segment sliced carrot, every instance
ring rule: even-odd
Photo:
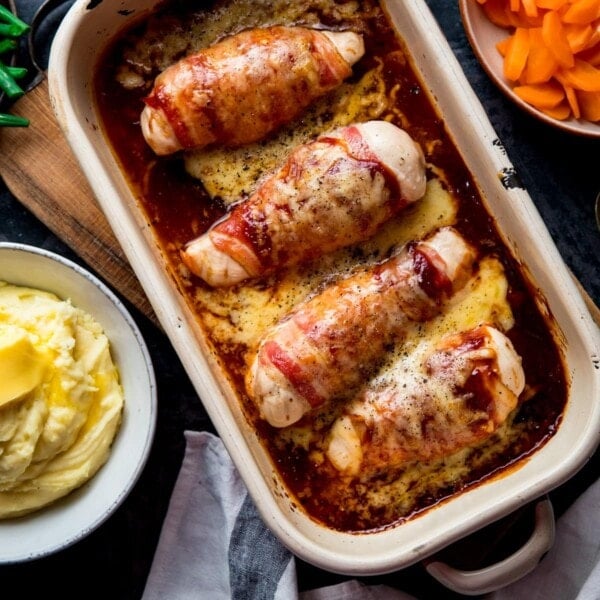
[[[538,8],[535,0],[521,0],[524,12],[529,17],[538,17]]]
[[[515,28],[520,27],[534,27],[541,26],[543,14],[543,11],[538,11],[537,6],[530,4],[526,6],[525,2],[534,3],[536,0],[522,0],[518,10],[514,11],[507,7],[505,9],[511,27]]]
[[[582,51],[590,48],[600,43],[600,22],[599,22],[594,29],[591,37],[586,46]]]
[[[529,14],[524,4],[522,4],[521,8],[516,15],[517,26],[533,27],[537,27],[541,26],[544,12],[542,11],[538,11],[536,6],[536,14]]]
[[[558,10],[568,2],[571,0],[536,0],[537,7],[543,9]]]
[[[567,102],[564,103],[557,106],[558,107],[540,109],[543,113],[555,119],[559,120],[563,120],[568,119],[571,115],[571,110]]]
[[[511,82],[514,91],[522,100],[555,119],[580,118],[596,122],[600,120],[600,0],[474,0],[481,6],[488,19],[497,26],[508,30],[509,36],[495,44],[496,49],[503,58],[503,70],[505,78]]]
[[[504,60],[504,74],[507,79],[511,81],[517,81],[519,78],[525,66],[529,52],[530,43],[529,38],[529,29],[520,27],[515,30],[508,44],[506,54]]]
[[[578,101],[581,109],[581,116],[585,119],[593,122],[600,121],[600,93],[594,92],[578,91],[577,94]]]
[[[511,35],[496,43],[496,48],[500,54],[500,55],[504,57],[506,55],[507,49],[511,39]]]
[[[545,44],[553,54],[561,66],[569,68],[574,65],[574,59],[573,54],[569,46],[565,31],[559,16],[557,12],[553,11],[549,11],[543,16],[542,33]]]
[[[522,100],[540,109],[545,109],[554,108],[560,104],[565,97],[565,91],[562,86],[554,82],[549,83],[515,86],[513,90]]]
[[[497,26],[503,28],[508,28],[513,26],[513,21],[511,16],[508,15],[509,11],[506,4],[506,0],[488,0],[482,7],[485,14],[490,21]]]
[[[530,49],[526,65],[520,79],[521,83],[530,84],[535,84],[548,82],[560,66],[551,51],[547,48],[543,40],[541,28],[532,28],[529,30],[530,40]]]
[[[581,114],[575,90],[572,86],[566,85],[564,87],[566,98],[573,115],[576,119],[580,118]]]
[[[595,67],[600,67],[600,42],[593,47],[588,48],[577,55],[581,59]]]
[[[569,69],[562,69],[557,77],[561,83],[565,82],[579,90],[591,92],[600,92],[600,69],[580,59],[576,59],[573,68]]]
[[[594,28],[589,24],[579,25],[581,24],[567,24],[565,27],[565,32],[570,49],[574,55],[586,48],[594,33]]]
[[[575,0],[568,8],[562,17],[563,23],[584,24],[588,24],[600,17],[600,3],[596,0]]]

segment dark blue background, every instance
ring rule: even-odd
[[[4,595],[12,588],[22,597],[29,598],[41,594],[58,598],[89,598],[134,599],[141,596],[171,492],[183,455],[185,429],[214,430],[167,338],[148,320],[128,305],[143,332],[153,359],[158,381],[159,407],[158,424],[154,446],[145,471],[131,494],[113,517],[88,537],[74,546],[47,558],[19,565],[0,567],[0,582]],[[563,258],[596,303],[600,303],[600,235],[594,220],[594,198],[600,190],[600,141],[562,133],[532,118],[506,100],[479,66],[465,37],[457,6],[447,0],[427,0],[481,101],[520,178],[541,214]],[[81,262],[77,256],[13,197],[0,180],[0,240],[21,242],[43,247]],[[411,593],[420,598],[460,598],[438,586],[418,564],[399,573],[364,580],[369,583],[382,582]],[[558,516],[598,476],[598,453],[587,466],[569,482],[551,494]],[[308,589],[337,582],[345,579],[298,562],[299,589]],[[45,63],[52,34],[64,11],[56,10],[44,23],[37,38],[41,64]],[[15,0],[20,16],[29,23],[42,0]]]

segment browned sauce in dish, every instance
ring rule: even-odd
[[[558,426],[567,396],[567,377],[548,317],[542,314],[530,285],[500,239],[493,217],[485,209],[473,178],[414,69],[410,54],[377,2],[307,0],[296,3],[249,0],[224,0],[193,9],[185,2],[162,3],[158,12],[117,35],[98,65],[95,81],[95,95],[103,127],[151,229],[167,259],[170,273],[195,315],[239,396],[239,405],[268,450],[295,503],[314,518],[337,530],[356,532],[375,530],[395,525],[515,464],[548,440]],[[323,447],[328,430],[342,408],[342,401],[314,411],[292,426],[276,429],[263,421],[244,387],[244,377],[264,331],[298,303],[327,284],[387,257],[394,247],[422,237],[444,225],[451,225],[478,250],[477,271],[467,289],[448,312],[428,324],[415,327],[405,344],[391,349],[384,369],[407,368],[411,351],[444,334],[490,321],[508,334],[523,362],[527,382],[518,407],[493,435],[475,446],[429,462],[414,461],[370,477],[342,477],[328,462]],[[192,275],[181,261],[180,252],[185,244],[208,229],[234,202],[250,195],[259,177],[279,164],[292,147],[334,127],[372,119],[390,120],[407,131],[421,145],[427,161],[428,187],[425,197],[393,219],[374,238],[311,263],[293,267],[262,280],[245,282],[231,288],[213,289]],[[275,24],[297,25],[360,32],[364,37],[366,52],[347,81],[312,106],[298,119],[266,140],[236,149],[213,148],[158,158],[143,139],[139,123],[144,98],[158,73],[178,59],[242,29]]]

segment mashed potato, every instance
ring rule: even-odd
[[[108,340],[101,327],[90,315],[49,293],[0,282],[0,518],[16,517],[38,509],[64,496],[91,478],[106,461],[121,421],[123,398],[118,372],[111,358]]]

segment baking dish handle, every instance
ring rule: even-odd
[[[426,565],[427,572],[434,578],[446,587],[458,593],[466,595],[479,595],[488,593],[501,588],[518,580],[533,570],[554,542],[555,526],[553,507],[549,498],[545,497],[536,504],[535,511],[535,525],[534,530],[528,541],[516,552],[500,562],[478,570],[466,571],[456,569],[443,562],[434,561]]]

